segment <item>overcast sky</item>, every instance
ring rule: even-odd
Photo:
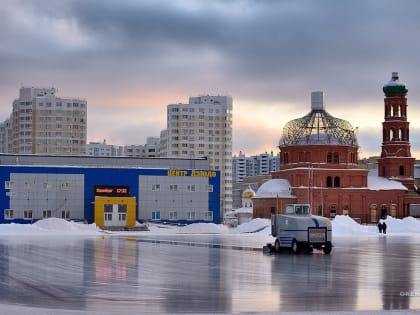
[[[332,115],[347,120],[357,129],[361,157],[380,154],[382,138],[383,98],[382,86],[390,80],[392,71],[399,71],[400,80],[407,83],[412,154],[420,159],[420,0],[348,0],[267,1],[167,0],[118,1],[94,0],[37,0],[32,1],[2,0],[0,8],[0,121],[6,120],[12,110],[12,104],[21,86],[55,86],[59,96],[83,97],[88,101],[88,141],[101,141],[105,138],[109,144],[145,144],[147,136],[159,136],[160,131],[166,128],[166,106],[171,103],[188,102],[188,97],[203,94],[231,95],[233,99],[233,153],[241,151],[248,155],[272,151],[278,152],[277,146],[283,127],[289,120],[303,116],[310,111],[310,92],[321,90],[326,94],[326,110]]]

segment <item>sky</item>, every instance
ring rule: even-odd
[[[174,103],[187,103],[190,96],[208,94],[233,96],[233,153],[237,155],[241,151],[248,155],[272,151],[276,154],[283,127],[289,120],[301,117],[310,112],[310,92],[324,90],[326,110],[333,116],[348,120],[357,130],[360,158],[380,154],[382,141],[383,103],[382,86],[390,80],[392,71],[399,72],[400,80],[408,85],[408,115],[412,155],[420,160],[420,18],[420,0],[357,0],[347,1],[325,0],[123,0],[2,0],[0,8],[0,121],[4,121],[12,112],[12,104],[22,86],[55,87],[58,95],[85,98],[88,103],[88,141],[105,141],[116,145],[145,144],[148,136],[158,136],[166,126],[166,105]]]

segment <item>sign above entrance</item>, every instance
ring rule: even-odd
[[[127,186],[95,186],[94,193],[95,196],[129,196],[129,187]]]
[[[216,171],[196,170],[168,170],[167,172],[167,176],[182,176],[201,177],[216,177]]]

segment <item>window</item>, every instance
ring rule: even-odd
[[[170,184],[169,188],[170,186],[170,191],[177,191],[178,189],[178,185],[176,184]]]
[[[5,189],[14,189],[15,185],[16,184],[12,181],[6,181],[5,184]]]
[[[66,210],[62,210],[61,213],[61,218],[64,219],[70,219],[70,211]]]
[[[329,152],[327,154],[327,163],[332,163],[332,154],[333,153]]]
[[[401,176],[405,175],[404,172],[405,174],[404,170],[404,166],[402,164],[399,168],[399,175]]]
[[[4,215],[6,220],[7,219],[13,219],[14,217],[14,210],[8,209],[6,209]]]
[[[31,210],[24,210],[24,219],[32,219],[33,217],[33,211]]]
[[[177,212],[175,211],[173,211],[169,213],[170,216],[170,220],[177,220]]]
[[[52,184],[48,182],[44,182],[43,184],[43,188],[46,189],[51,189],[52,188]]]
[[[331,176],[327,176],[326,181],[326,187],[332,187],[332,177]]]
[[[334,176],[334,187],[340,187],[340,177],[336,176],[335,178]]]
[[[207,184],[207,191],[209,192],[213,192],[213,185],[209,184],[208,186]]]
[[[191,192],[195,192],[196,191],[195,184],[190,184],[188,185],[187,186],[187,191]]]
[[[127,205],[125,204],[118,204],[118,214],[119,218],[118,216],[119,221],[126,221],[127,217]]]
[[[207,212],[205,212],[205,217],[203,218],[207,221],[213,221],[213,212],[211,211]]]
[[[160,211],[153,211],[152,214],[152,220],[160,220]]]
[[[104,220],[107,221],[112,221],[112,219],[113,205],[111,204],[105,204],[104,207]]]
[[[187,214],[187,220],[195,220],[195,211],[188,211]]]
[[[334,154],[334,163],[337,164],[339,163],[339,154],[340,153],[336,152]]]
[[[336,204],[332,204],[330,207],[330,217],[333,218],[335,217],[337,212],[337,208]]]
[[[71,184],[68,182],[65,182],[61,183],[61,189],[64,190],[70,190],[71,188]]]
[[[161,187],[160,188],[160,184],[153,184],[152,187],[152,191],[160,191]]]
[[[45,218],[50,218],[52,215],[52,211],[50,210],[43,210],[42,217]]]

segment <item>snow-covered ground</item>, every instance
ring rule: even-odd
[[[266,219],[256,218],[249,222],[242,224],[235,228],[232,228],[221,224],[207,223],[197,223],[183,226],[156,224],[152,223],[148,224],[149,231],[135,232],[106,232],[112,234],[192,234],[249,234],[270,235],[271,231],[270,220]],[[64,220],[57,218],[49,218],[38,221],[33,224],[0,224],[0,236],[5,235],[94,235],[102,234],[104,232],[94,224],[86,224]],[[378,234],[378,228],[374,225],[361,225],[348,216],[338,215],[332,221],[333,237],[358,236],[374,235]],[[420,234],[420,220],[410,217],[399,219],[388,217],[385,221],[387,225],[387,235],[393,235]]]

